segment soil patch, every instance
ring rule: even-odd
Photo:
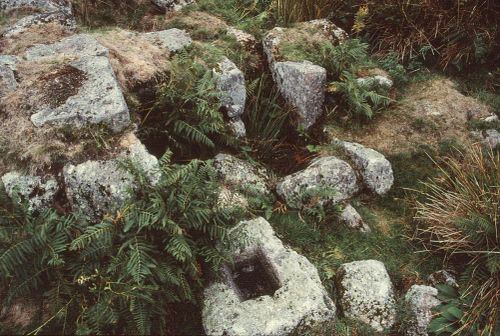
[[[39,77],[38,83],[39,85],[38,89],[40,97],[40,101],[42,104],[46,104],[52,108],[55,108],[64,104],[67,100],[69,98],[77,94],[80,88],[87,78],[84,72],[70,65],[64,65],[50,72]]]

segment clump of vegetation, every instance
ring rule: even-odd
[[[500,195],[498,188],[500,181],[500,153],[476,146],[465,151],[462,157],[449,158],[440,163],[441,175],[425,183],[420,199],[416,205],[416,218],[419,222],[418,233],[419,240],[430,252],[442,254],[446,261],[463,270],[461,281],[460,304],[453,306],[460,311],[460,315],[456,321],[449,322],[445,311],[441,310],[441,318],[434,323],[440,323],[441,329],[449,331],[453,335],[491,335],[498,331],[498,309],[490,309],[500,304],[500,289],[499,229],[500,215],[499,211]]]
[[[175,334],[174,312],[176,305],[196,301],[204,280],[227,259],[216,248],[216,244],[224,241],[227,229],[238,221],[240,210],[218,207],[218,183],[215,178],[216,174],[210,162],[193,161],[184,166],[170,165],[170,153],[161,160],[162,179],[157,186],[143,185],[140,194],[126,207],[97,224],[88,223],[75,214],[62,216],[50,209],[37,216],[11,201],[2,193],[0,201],[0,289],[2,293],[2,306],[6,307],[23,297],[29,297],[44,302],[44,315],[41,323],[33,326],[32,333],[107,334],[127,333],[138,334]],[[8,334],[14,330],[0,329]]]

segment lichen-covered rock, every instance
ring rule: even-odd
[[[361,321],[369,325],[375,330],[380,332],[393,326],[396,318],[396,306],[393,286],[385,267],[382,262],[374,260],[364,260],[344,264],[338,269],[336,281],[338,302],[344,315],[349,318]]]
[[[361,77],[357,79],[358,84],[362,87],[368,90],[376,90],[377,88],[381,88],[385,90],[389,90],[393,85],[393,81],[387,76],[377,75],[372,76],[362,77]]]
[[[96,161],[89,161],[76,165],[68,164],[63,169],[63,173],[67,196],[74,209],[79,211],[96,221],[106,214],[112,213],[121,208],[130,198],[137,186],[134,176],[123,165],[128,160],[135,168],[143,171],[150,183],[154,184],[159,181],[160,173],[157,159],[147,152],[145,148],[133,135],[125,138],[123,144],[128,146],[116,159]]]
[[[242,30],[238,29],[234,27],[228,27],[227,30],[227,34],[235,38],[238,43],[242,46],[246,47],[247,49],[248,50],[255,51],[257,46],[257,39],[252,35]]]
[[[8,27],[1,32],[4,37],[12,37],[25,31],[29,28],[38,25],[50,23],[57,23],[65,27],[69,30],[76,30],[76,21],[74,17],[70,11],[64,10],[57,10],[55,11],[45,12],[26,16],[17,21],[16,23]]]
[[[288,176],[278,183],[276,187],[277,192],[286,202],[291,207],[299,208],[303,205],[300,198],[307,191],[324,188],[330,188],[335,191],[331,196],[325,197],[322,201],[328,201],[335,204],[350,198],[358,191],[357,179],[354,171],[348,163],[335,157],[323,157],[316,159],[305,169]]]
[[[455,278],[451,273],[446,270],[440,270],[435,272],[430,275],[429,276],[427,280],[433,286],[435,286],[439,284],[445,284],[453,287],[458,288],[458,284]]]
[[[296,109],[300,125],[305,129],[307,129],[312,126],[323,112],[323,106],[325,98],[326,74],[326,70],[322,67],[314,64],[308,61],[298,62],[290,62],[277,62],[272,65],[274,77],[280,91],[287,102]]]
[[[482,144],[487,147],[495,148],[499,146],[500,144],[500,132],[499,132],[495,129],[486,129],[488,130],[484,130],[473,133],[477,138],[479,138]]]
[[[171,52],[177,52],[191,45],[192,40],[189,34],[184,30],[174,28],[166,30],[145,33],[141,35],[152,43],[157,45],[162,48],[167,49]]]
[[[14,56],[4,55],[0,55],[0,98],[9,92],[14,91],[17,87],[17,81],[14,73],[16,66],[17,60]]]
[[[379,195],[383,195],[387,193],[393,185],[394,177],[392,167],[389,161],[380,153],[372,149],[367,148],[360,144],[349,142],[344,142],[338,142],[353,162],[355,169],[359,170],[362,176],[364,184],[373,192]]]
[[[207,335],[247,336],[274,336],[289,335],[293,333],[301,334],[311,329],[330,326],[334,323],[335,315],[335,306],[322,285],[316,268],[304,257],[287,247],[276,237],[270,224],[261,217],[250,221],[242,222],[229,233],[230,243],[228,249],[236,264],[257,258],[265,268],[265,272],[272,274],[276,286],[273,292],[249,299],[243,299],[240,286],[233,280],[241,274],[235,274],[228,265],[225,269],[223,279],[213,283],[205,290],[202,316],[204,329]],[[252,272],[254,265],[250,263],[240,272]]]
[[[168,11],[178,11],[185,7],[186,6],[195,3],[195,0],[151,0],[153,3],[159,7]]]
[[[246,133],[245,126],[241,119],[241,117],[245,111],[246,95],[245,77],[242,71],[231,61],[225,56],[222,61],[217,64],[217,68],[213,70],[216,80],[217,88],[221,94],[221,104],[227,116],[231,121],[230,125],[233,130],[233,133],[238,137],[244,137]]]
[[[229,127],[236,138],[244,138],[246,135],[246,127],[242,119],[240,118],[233,118],[228,121],[228,123]]]
[[[234,190],[249,191],[254,191],[259,193],[268,194],[269,192],[267,185],[269,178],[265,169],[257,167],[257,166],[228,154],[218,154],[214,159],[214,166],[224,184]]]
[[[0,10],[7,11],[17,9],[30,8],[42,11],[50,11],[59,10],[67,8],[70,8],[71,5],[69,1],[65,0],[3,0],[0,4]]]
[[[104,123],[112,130],[117,132],[122,130],[130,124],[130,117],[128,108],[111,66],[108,55],[108,50],[100,44],[93,36],[86,34],[81,34],[66,38],[55,44],[43,45],[37,45],[27,50],[25,54],[25,60],[33,62],[49,62],[53,60],[64,60],[59,69],[65,69],[50,80],[57,81],[57,76],[65,76],[65,81],[70,82],[63,88],[67,91],[75,90],[75,94],[70,95],[64,99],[56,100],[47,105],[40,101],[38,106],[34,106],[31,120],[36,127],[53,124],[80,127],[92,124]]]
[[[225,56],[222,61],[217,64],[217,68],[213,70],[216,80],[218,89],[221,93],[221,104],[226,111],[228,118],[240,117],[244,112],[246,100],[246,95],[245,78],[243,72],[230,60]]]
[[[41,176],[24,175],[18,172],[10,172],[4,175],[3,175],[1,179],[8,197],[13,197],[15,193],[23,202],[27,202],[30,211],[43,210],[49,207],[53,204],[55,196],[59,189],[57,182],[53,176],[47,176],[39,177]]]
[[[340,219],[342,223],[343,223],[348,227],[359,231],[365,233],[371,232],[370,227],[366,224],[361,216],[357,211],[352,205],[349,204],[345,206],[340,215]]]
[[[427,328],[432,319],[432,309],[442,303],[437,298],[438,290],[432,287],[419,285],[413,285],[405,295],[405,320],[402,322],[404,335],[411,336],[428,336]]]
[[[282,46],[289,43],[316,43],[329,42],[337,44],[345,39],[345,32],[327,20],[316,20],[312,21],[299,23],[289,28],[276,27],[267,34],[263,40],[263,48],[268,60],[272,75],[281,93],[289,105],[295,109],[298,116],[299,125],[306,129],[312,126],[323,112],[323,106],[325,98],[326,70],[319,65],[315,65],[306,59],[297,61],[290,59],[283,53]]]

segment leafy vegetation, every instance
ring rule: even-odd
[[[215,247],[217,243],[224,241],[226,230],[238,220],[239,209],[218,208],[218,184],[210,162],[192,161],[185,166],[170,165],[170,153],[162,158],[162,178],[157,186],[143,185],[140,194],[120,212],[108,216],[98,224],[87,223],[75,214],[61,216],[53,210],[48,210],[37,216],[2,195],[0,210],[0,287],[5,293],[2,305],[8,305],[23,297],[29,297],[43,301],[49,313],[43,316],[42,322],[28,331],[49,333],[54,332],[65,334],[129,333],[142,334],[175,332],[176,325],[172,323],[176,304],[195,301],[204,281],[212,271],[217,270],[225,258]],[[3,333],[13,332],[11,324],[1,328]]]
[[[421,193],[424,199],[416,203],[416,219],[420,222],[419,231],[419,240],[428,251],[441,254],[448,262],[455,265],[462,270],[460,300],[464,301],[463,314],[458,317],[459,322],[453,324],[454,328],[451,335],[491,335],[498,331],[498,310],[490,308],[498,306],[500,297],[500,268],[498,230],[499,214],[497,210],[500,199],[498,188],[500,181],[500,155],[498,151],[486,150],[478,146],[467,150],[461,158],[450,158],[440,163],[441,176],[425,183],[425,190]],[[446,315],[442,312],[441,316],[446,320]],[[452,327],[445,326],[446,331]]]

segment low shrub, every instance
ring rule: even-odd
[[[19,206],[17,201],[12,202],[4,194],[0,194],[0,279],[1,305],[6,308],[20,299],[29,298],[42,303],[44,313],[40,316],[41,322],[32,321],[31,329],[25,332],[53,334],[178,334],[176,320],[179,310],[174,307],[190,302],[196,303],[203,286],[203,281],[216,271],[225,258],[215,247],[217,243],[224,241],[227,229],[238,221],[239,210],[218,207],[218,195],[219,187],[214,169],[210,162],[193,161],[183,166],[170,164],[170,155],[165,155],[161,161],[162,178],[157,186],[142,185],[140,194],[120,211],[105,218],[98,224],[87,223],[76,214],[60,215],[51,209],[37,215]],[[20,333],[12,328],[14,324],[0,324],[0,331],[5,334]]]
[[[500,153],[475,146],[464,151],[463,155],[449,158],[439,163],[441,174],[422,185],[424,189],[420,194],[416,206],[416,214],[415,218],[418,222],[418,239],[428,251],[442,255],[446,261],[455,265],[458,269],[462,270],[460,300],[465,303],[462,307],[463,313],[456,323],[442,324],[443,330],[453,328],[451,335],[493,335],[498,329],[498,310],[491,308],[500,305],[500,251],[499,232],[500,214],[499,210],[500,198]],[[446,314],[442,312],[441,317],[446,318]]]

